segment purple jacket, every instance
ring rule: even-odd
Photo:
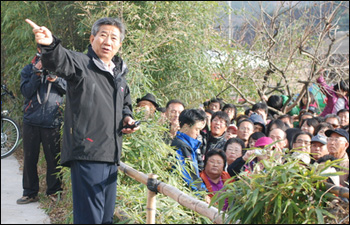
[[[338,99],[338,97],[336,93],[333,89],[333,87],[328,86],[323,76],[322,75],[317,79],[317,83],[324,88],[324,93],[326,96],[328,100],[327,99],[327,103],[323,111],[323,112],[319,115],[324,117],[325,116],[332,113],[336,103]],[[345,108],[348,109],[349,109],[349,100],[348,100],[345,95]]]

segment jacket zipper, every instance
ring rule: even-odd
[[[25,109],[25,111],[26,113],[28,109],[31,105],[32,101],[31,99],[28,105]]]

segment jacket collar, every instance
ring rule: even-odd
[[[92,48],[91,43],[88,47],[88,51],[87,55],[92,59],[94,63],[100,70],[108,72],[113,76],[118,78],[118,77],[126,74],[127,70],[127,66],[125,62],[119,57],[115,55],[112,59],[112,61],[115,65],[114,69],[113,70],[114,74],[111,74],[111,73],[111,72],[106,69],[102,61],[96,54]]]
[[[200,141],[191,137],[186,134],[179,131],[177,131],[177,137],[182,140],[186,142],[191,148],[195,150],[200,147],[201,143]]]

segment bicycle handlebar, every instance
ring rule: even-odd
[[[14,99],[15,99],[15,95],[14,97],[13,92],[8,90],[6,86],[7,85],[2,84],[4,85],[1,85],[1,88],[6,92],[2,93],[1,92],[1,96],[3,96],[7,94],[9,95]]]

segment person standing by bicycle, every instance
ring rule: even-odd
[[[25,102],[23,108],[23,152],[24,156],[23,179],[23,196],[17,200],[17,204],[25,204],[38,201],[39,183],[37,168],[40,150],[40,144],[42,144],[47,164],[46,179],[47,186],[46,195],[55,201],[57,192],[62,190],[61,185],[61,180],[57,175],[61,170],[57,168],[59,159],[58,153],[60,152],[60,130],[62,119],[62,111],[60,107],[63,103],[67,85],[65,80],[54,75],[42,67],[41,58],[41,51],[39,47],[36,56],[32,59],[31,63],[25,66],[21,72],[21,78],[20,89],[22,94],[25,98]]]

